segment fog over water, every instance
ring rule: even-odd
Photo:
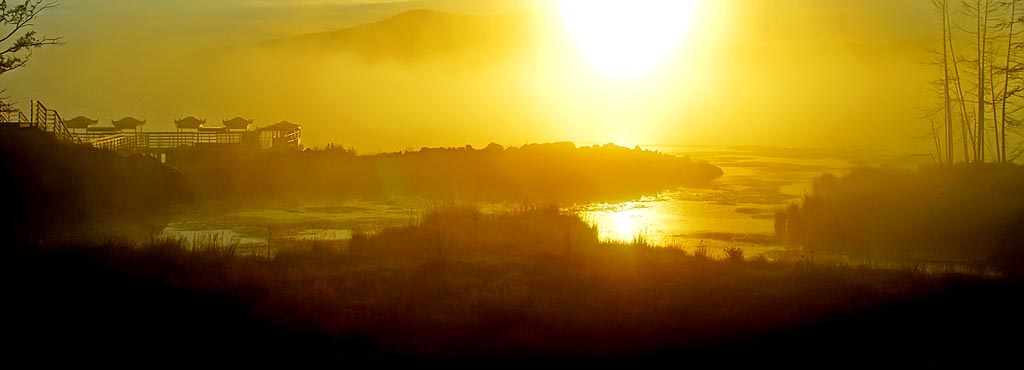
[[[826,173],[841,174],[857,164],[886,164],[892,166],[912,166],[928,160],[881,152],[852,154],[834,150],[806,150],[763,147],[663,147],[653,148],[669,154],[688,155],[695,159],[704,160],[723,168],[725,175],[708,186],[671,189],[630,201],[605,203],[559,204],[563,210],[575,213],[596,226],[602,240],[629,242],[640,235],[654,245],[683,247],[688,249],[704,246],[715,250],[729,246],[740,246],[750,255],[764,255],[768,257],[786,257],[800,252],[777,243],[774,237],[773,215],[776,209],[797,201],[807,192],[813,179]],[[356,200],[282,207],[260,207],[237,210],[209,210],[182,214],[164,229],[163,235],[194,240],[213,239],[255,249],[265,248],[268,237],[328,241],[349,239],[354,231],[375,231],[388,226],[401,226],[416,222],[423,212],[440,205],[441,201],[415,197],[393,197],[385,200]],[[473,204],[491,213],[523,208],[523,203],[477,203]]]

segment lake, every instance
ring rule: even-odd
[[[640,236],[652,244],[690,249],[704,246],[714,254],[726,247],[740,247],[749,256],[763,255],[771,259],[799,253],[778,243],[774,239],[774,210],[797,201],[809,190],[814,178],[826,173],[839,174],[857,164],[880,164],[910,166],[921,163],[925,158],[862,151],[823,151],[760,147],[664,147],[647,148],[707,161],[722,168],[725,176],[704,187],[670,189],[632,201],[567,205],[561,207],[596,225],[600,236],[604,240],[631,241]],[[189,212],[175,217],[162,232],[163,236],[181,238],[187,241],[214,241],[224,244],[236,244],[242,249],[266,247],[267,240],[290,239],[333,241],[349,239],[357,231],[371,232],[390,226],[406,225],[415,222],[424,211],[439,205],[437,201],[414,197],[393,197],[386,200],[353,200],[326,204],[217,211]],[[484,212],[500,212],[522,206],[520,204],[478,203]]]

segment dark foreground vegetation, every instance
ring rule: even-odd
[[[81,145],[69,145],[60,142],[51,134],[33,130],[6,127],[0,127],[0,232],[4,239],[27,241],[75,239],[94,234],[102,230],[120,230],[120,234],[145,234],[162,228],[166,220],[161,211],[191,199],[183,178],[178,172],[149,157],[123,157],[112,152]]]
[[[669,361],[677,365],[754,363],[849,365],[854,363],[983,364],[1014,360],[1022,329],[1020,286],[1010,281],[967,275],[932,275],[909,270],[889,271],[797,261],[772,262],[714,251],[687,252],[635,244],[600,243],[590,225],[552,209],[535,209],[511,214],[485,215],[472,208],[455,207],[431,213],[419,224],[387,229],[377,234],[360,234],[349,243],[299,243],[277,250],[272,257],[241,255],[230,246],[192,245],[170,239],[137,245],[9,245],[3,268],[8,313],[3,317],[9,360],[26,360],[33,364],[84,363],[141,365],[166,364],[383,365],[410,362],[456,365],[518,365],[567,361],[628,366]]]
[[[858,168],[843,176],[826,175],[816,181],[811,192],[802,202],[776,214],[776,233],[791,244],[803,246],[811,251],[826,251],[881,258],[900,256],[922,259],[971,261],[995,265],[1007,274],[1016,275],[1024,274],[1024,197],[1019,196],[1020,189],[1024,189],[1024,167],[1010,164],[987,164],[927,167],[916,171],[880,168]]]

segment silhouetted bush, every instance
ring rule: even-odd
[[[997,252],[1005,258],[999,258],[1001,264],[1005,264],[1019,254],[1021,217],[1024,213],[1024,197],[1019,195],[1024,186],[1024,168],[1017,165],[988,164],[950,167],[926,167],[916,171],[879,168],[858,168],[843,176],[826,175],[816,180],[811,193],[806,195],[802,202],[776,214],[776,229],[778,236],[792,244],[818,251],[835,251],[856,255],[879,256],[909,256],[930,259],[964,259],[991,262]]]
[[[692,253],[693,257],[702,260],[707,260],[711,258],[711,254],[707,247],[702,244],[695,248]]]
[[[1024,211],[1020,214],[1002,225],[1002,229],[997,231],[997,236],[996,244],[988,262],[1005,272],[1009,277],[1020,280],[1024,278]]]
[[[726,260],[735,263],[740,263],[745,262],[744,252],[741,248],[735,247],[725,248],[724,251]]]

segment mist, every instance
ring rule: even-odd
[[[0,248],[4,255],[12,363],[281,365],[285,367],[546,365],[747,364],[963,364],[978,368],[1014,362],[1024,325],[1024,198],[1024,144],[1024,0],[103,0],[0,0],[0,115]]]
[[[918,109],[934,100],[926,84],[933,76],[917,20],[909,20],[901,30],[872,17],[875,23],[849,27],[849,11],[836,4],[800,5],[796,2],[733,1],[705,3],[693,37],[655,74],[629,80],[603,78],[569,45],[558,23],[543,6],[487,7],[493,13],[421,3],[417,5],[472,13],[415,12],[396,17],[370,5],[349,9],[337,26],[323,25],[319,34],[305,21],[302,28],[289,28],[296,18],[312,17],[296,10],[283,13],[275,23],[248,7],[249,13],[222,15],[228,5],[173,11],[156,6],[117,7],[107,13],[83,12],[75,21],[56,26],[59,17],[39,27],[65,37],[65,46],[41,51],[31,66],[8,77],[8,93],[21,99],[39,99],[62,111],[65,116],[85,115],[105,123],[128,115],[148,119],[147,130],[170,130],[173,119],[193,115],[213,121],[239,116],[254,118],[259,126],[287,120],[304,125],[306,146],[342,144],[367,152],[403,150],[425,146],[563,141],[633,145],[702,144],[706,145],[869,146],[912,152],[928,145]],[[901,7],[888,7],[889,19],[909,12]],[[61,15],[84,8],[69,2]],[[879,12],[866,3],[861,12]],[[486,37],[450,37],[457,34]]]

